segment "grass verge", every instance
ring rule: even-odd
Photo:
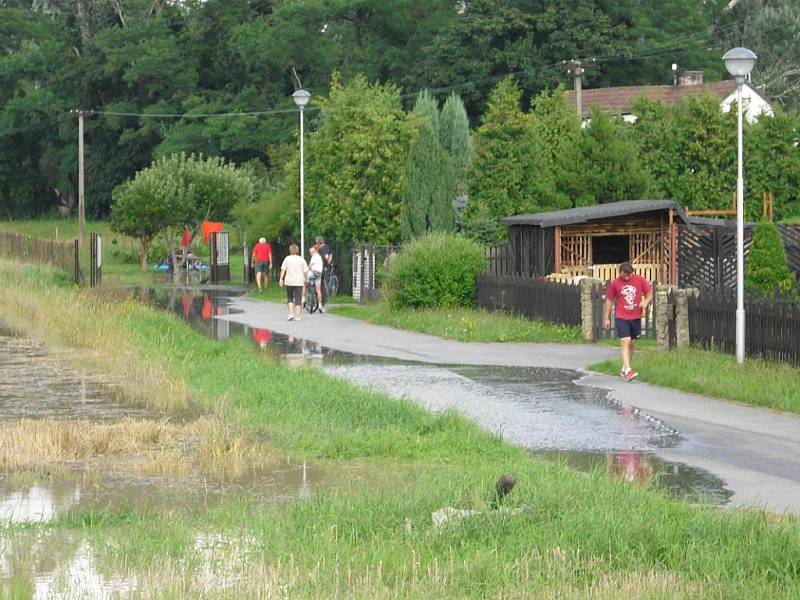
[[[669,352],[658,351],[654,348],[647,348],[637,351],[635,361],[640,380],[663,386],[704,395],[737,401],[752,405],[786,411],[800,414],[800,369],[774,362],[748,358],[742,366],[738,364],[733,355],[693,348],[680,349]],[[590,370],[615,375],[619,373],[619,360],[610,360],[588,366]]]
[[[332,307],[330,313],[362,320],[370,323],[419,332],[454,340],[474,342],[522,342],[551,343],[576,343],[581,341],[580,328],[553,324],[510,315],[474,309],[441,309],[429,310],[391,309],[382,301],[365,305]]]
[[[346,471],[354,461],[374,465],[373,471],[360,471],[342,486],[304,501],[263,503],[245,494],[233,494],[221,507],[186,509],[168,506],[158,512],[138,507],[77,509],[42,527],[12,525],[0,530],[1,547],[14,549],[14,578],[1,592],[27,589],[42,559],[69,566],[79,554],[110,580],[134,581],[140,597],[179,598],[191,597],[548,598],[579,597],[606,598],[794,598],[800,594],[800,525],[795,517],[776,521],[760,511],[733,512],[687,505],[642,486],[632,487],[599,471],[583,476],[560,465],[540,463],[454,413],[431,414],[414,404],[362,389],[309,368],[295,369],[263,358],[242,338],[218,342],[204,338],[171,315],[132,303],[100,302],[88,292],[56,286],[44,270],[0,266],[0,301],[11,324],[66,346],[97,349],[97,361],[118,368],[113,353],[129,349],[126,359],[149,366],[194,398],[287,455],[300,458],[322,458]],[[502,472],[514,473],[520,481],[501,511],[490,509],[492,482]],[[474,510],[476,515],[435,528],[430,514],[444,506]],[[58,544],[58,535],[71,542]]]

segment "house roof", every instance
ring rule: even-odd
[[[582,116],[590,116],[592,106],[597,105],[605,112],[624,114],[632,114],[631,103],[642,96],[652,101],[659,101],[668,105],[678,105],[685,97],[709,94],[717,96],[722,101],[736,91],[736,85],[734,79],[717,82],[689,85],[630,86],[589,89],[581,90]],[[566,103],[571,106],[575,106],[575,99],[574,90],[565,90],[564,95]]]
[[[635,200],[611,203],[554,211],[531,214],[519,215],[503,218],[502,223],[509,225],[534,225],[545,227],[581,223],[589,221],[640,213],[673,209],[684,223],[688,222],[688,218],[682,207],[676,202],[672,200]]]

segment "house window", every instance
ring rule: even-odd
[[[592,264],[618,264],[622,262],[630,260],[629,247],[629,236],[625,235],[619,236],[595,236],[592,240]]]

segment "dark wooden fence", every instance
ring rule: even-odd
[[[44,240],[18,234],[0,231],[0,252],[5,256],[15,258],[19,260],[52,266],[71,274],[77,284],[81,282],[80,265],[77,249],[77,240],[65,241]]]
[[[800,303],[795,299],[768,299],[748,298],[745,303],[745,351],[746,355],[777,360],[800,366]],[[735,294],[710,291],[702,291],[696,296],[690,296],[688,302],[690,343],[706,348],[716,348],[729,353],[735,353],[735,322],[736,300]]]
[[[487,248],[486,253],[487,263],[487,272],[494,275],[510,275],[514,274],[510,256],[509,246],[507,244]]]
[[[527,317],[573,326],[581,324],[580,289],[575,285],[522,276],[500,275],[488,272],[477,275],[478,305],[484,309],[523,315]]]

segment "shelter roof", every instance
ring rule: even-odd
[[[682,207],[676,202],[672,200],[634,200],[603,204],[532,214],[519,215],[503,218],[502,222],[507,225],[536,225],[542,227],[547,227],[571,224],[641,213],[674,209],[679,217],[684,223],[688,222],[688,218]]]

